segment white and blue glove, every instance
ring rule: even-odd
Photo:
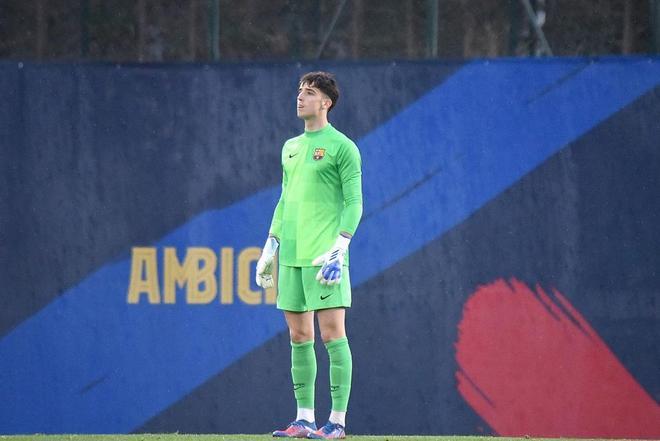
[[[342,274],[344,257],[346,255],[350,241],[350,238],[340,235],[339,235],[333,247],[326,253],[316,258],[312,263],[313,266],[322,265],[316,277],[319,282],[324,285],[332,285],[340,283]]]
[[[258,261],[256,267],[256,282],[259,287],[266,288],[272,288],[274,285],[272,273],[272,268],[275,254],[278,248],[279,243],[275,237],[269,236],[263,248],[261,256]]]

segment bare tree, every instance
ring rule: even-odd
[[[355,59],[359,58],[360,54],[360,48],[362,36],[362,30],[363,26],[362,22],[363,18],[363,0],[353,0],[353,12],[351,20],[351,56]]]
[[[414,44],[415,38],[414,17],[413,4],[412,0],[405,0],[405,12],[406,34],[406,54],[408,58],[414,57],[415,53],[415,49]]]
[[[197,34],[197,22],[198,0],[190,0],[189,19],[188,46],[188,52],[189,54],[188,59],[193,62],[196,58]]]
[[[624,1],[623,26],[623,33],[621,45],[621,49],[623,54],[630,54],[632,50],[633,33],[632,18],[632,1]]]
[[[46,51],[48,27],[46,16],[47,0],[36,0],[36,55],[38,59],[43,59]]]
[[[145,53],[146,31],[147,33],[146,24],[146,0],[137,0],[136,4],[137,26],[137,58],[139,62],[145,61]]]

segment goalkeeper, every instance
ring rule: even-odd
[[[348,246],[362,216],[361,158],[355,143],[332,126],[327,119],[328,112],[336,105],[339,93],[335,78],[327,72],[310,72],[300,79],[297,100],[297,115],[306,124],[304,133],[285,142],[281,156],[283,171],[282,192],[274,212],[268,238],[257,265],[257,284],[265,288],[273,285],[272,270],[273,258],[279,247],[278,291],[277,308],[283,310],[291,338],[291,371],[297,408],[297,417],[286,429],[273,432],[275,437],[316,438],[345,438],[345,421],[351,386],[352,357],[345,329],[345,308],[351,307]],[[315,383],[317,368],[314,346],[314,317],[316,313],[322,339],[329,354],[332,409],[327,424],[317,430],[314,411]]]

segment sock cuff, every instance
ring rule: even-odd
[[[325,343],[325,347],[329,350],[339,346],[342,346],[348,343],[348,338],[346,337],[343,337],[329,341]]]
[[[291,341],[291,347],[294,348],[305,348],[309,346],[313,346],[314,344],[314,340],[309,340],[311,341],[302,342],[298,343]]]

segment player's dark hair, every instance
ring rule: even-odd
[[[315,72],[310,72],[304,75],[300,78],[299,85],[307,84],[308,85],[317,88],[331,99],[332,103],[328,111],[329,113],[339,100],[339,91],[337,83],[334,77],[331,73],[320,71]]]

